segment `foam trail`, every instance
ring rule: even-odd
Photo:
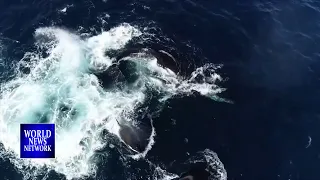
[[[150,150],[151,150],[153,145],[154,145],[155,142],[154,137],[156,136],[156,132],[154,126],[153,127],[153,122],[151,119],[152,130],[150,135],[148,144],[147,144],[146,148],[143,152],[135,154],[136,155],[132,155],[130,156],[134,159],[138,159],[145,158],[145,157]]]
[[[139,57],[127,57],[138,65],[139,79],[131,86],[124,84],[122,88],[103,88],[94,72],[108,69],[115,61],[104,55],[105,50],[117,50],[123,48],[132,38],[139,37],[142,33],[136,28],[128,24],[122,24],[96,36],[83,39],[78,35],[69,32],[65,30],[53,27],[40,28],[35,31],[35,45],[38,49],[34,52],[27,52],[17,65],[14,79],[0,85],[0,141],[4,147],[4,151],[0,152],[2,156],[7,158],[23,173],[25,180],[52,170],[65,175],[67,179],[78,178],[94,175],[97,168],[93,158],[95,151],[106,145],[101,135],[105,129],[120,138],[118,121],[135,123],[134,115],[137,107],[144,103],[148,90],[159,91],[161,95],[159,103],[177,94],[189,94],[194,90],[211,97],[222,90],[213,83],[220,77],[212,70],[209,76],[203,76],[206,80],[200,83],[192,78],[201,74],[202,70],[208,67],[203,67],[193,73],[190,78],[180,77],[168,69],[159,66],[155,59],[151,59]],[[56,124],[56,159],[19,159],[19,123],[35,123],[37,122],[50,122]],[[154,127],[146,151],[140,155],[133,156],[143,158],[151,148],[154,141],[155,132]],[[29,71],[21,71],[21,69],[29,69]]]

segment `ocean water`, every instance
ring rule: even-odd
[[[140,179],[160,180],[177,178],[196,164],[204,165],[210,173],[210,180],[319,180],[320,154],[319,133],[320,123],[320,61],[319,47],[320,39],[320,3],[312,0],[290,1],[231,1],[151,0],[97,0],[93,1],[25,0],[0,0],[0,179],[99,179],[103,180]],[[30,160],[19,160],[19,124],[27,122],[53,122],[57,124],[56,159]],[[135,151],[123,141],[119,132],[121,124],[141,128],[148,138],[142,153]],[[119,61],[115,57],[122,52],[126,55]]]

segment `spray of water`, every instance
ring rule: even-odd
[[[138,79],[130,86],[125,84],[120,88],[115,87],[107,89],[102,86],[94,72],[107,70],[112,64],[116,63],[115,60],[105,55],[105,51],[122,49],[133,38],[138,37],[142,34],[137,28],[127,24],[122,24],[98,35],[85,38],[66,30],[52,27],[40,28],[36,30],[34,35],[36,51],[26,53],[16,66],[15,77],[11,80],[0,85],[0,141],[4,147],[0,155],[9,159],[23,174],[26,179],[31,178],[47,171],[53,170],[65,175],[67,179],[78,178],[94,175],[96,171],[96,165],[92,157],[96,150],[103,148],[107,144],[100,134],[105,130],[119,138],[119,121],[131,122],[135,121],[133,114],[140,105],[144,103],[147,90],[160,92],[159,103],[177,94],[189,94],[196,90],[201,94],[215,99],[217,94],[223,90],[214,83],[222,78],[215,73],[216,66],[208,64],[195,70],[189,78],[180,77],[169,69],[159,66],[156,58],[143,56],[139,53],[122,59],[122,61],[131,61],[135,63]],[[56,123],[56,159],[19,159],[19,123],[50,123]],[[132,157],[136,158],[143,158],[152,147],[156,133],[154,127],[146,151]]]

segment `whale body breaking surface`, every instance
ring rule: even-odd
[[[149,139],[151,135],[151,133],[146,130],[148,129],[143,129],[135,126],[133,125],[127,125],[121,124],[119,125],[120,127],[119,134],[124,143],[132,150],[138,153],[141,153],[146,150],[146,148],[149,142]]]
[[[155,129],[152,122],[152,118],[141,118],[149,114],[153,117],[158,115],[166,100],[176,95],[190,95],[195,91],[206,97],[214,99],[223,89],[216,85],[215,81],[220,81],[220,77],[215,71],[217,66],[209,64],[199,67],[186,78],[179,75],[179,68],[174,57],[162,50],[130,49],[123,47],[134,37],[140,36],[141,32],[136,28],[128,24],[121,24],[100,34],[85,38],[63,29],[53,27],[37,28],[34,34],[36,51],[26,52],[24,56],[16,66],[12,79],[1,84],[0,113],[0,141],[3,146],[0,150],[0,154],[9,160],[26,179],[35,179],[40,175],[51,170],[63,175],[68,180],[94,176],[98,169],[94,156],[97,152],[106,153],[103,148],[114,147],[114,141],[119,142],[116,146],[126,158],[135,158],[137,154],[142,154],[141,160],[150,163],[148,171],[149,179],[157,172],[162,176],[167,176],[165,171],[158,171],[159,164],[149,161],[145,155],[154,143]],[[19,123],[46,123],[44,122],[56,123],[56,159],[32,160],[19,159]],[[220,161],[214,153],[203,151],[201,156],[212,157],[214,162]],[[133,152],[128,156],[123,151],[123,143]],[[108,55],[106,51],[110,53],[110,49],[115,52]],[[156,104],[160,108],[150,106]],[[193,178],[197,176],[190,174]],[[105,133],[108,137],[104,138]]]
[[[101,72],[96,73],[99,80],[103,87],[108,88],[112,87],[118,83],[134,83],[139,77],[137,70],[136,63],[132,61],[125,60],[125,58],[139,54],[139,57],[143,56],[146,57],[156,58],[158,65],[171,70],[176,73],[179,71],[179,67],[174,57],[170,54],[162,50],[157,51],[149,48],[125,48],[121,50],[112,50],[106,51],[105,55],[110,58],[114,59],[114,63],[106,70]],[[136,125],[130,124],[130,122],[117,121],[120,128],[119,131],[119,135],[122,140],[129,148],[131,150],[137,153],[141,153],[146,150],[151,134],[151,126],[147,128],[145,124],[143,127],[139,127]]]

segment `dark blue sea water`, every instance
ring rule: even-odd
[[[217,153],[227,172],[229,180],[319,180],[320,154],[320,80],[320,2],[310,0],[257,1],[161,0],[97,0],[93,1],[77,0],[0,0],[0,39],[7,48],[1,53],[12,62],[19,60],[27,50],[33,49],[30,45],[34,42],[33,33],[37,28],[47,26],[57,26],[73,31],[78,30],[80,26],[84,29],[109,29],[124,22],[143,27],[150,27],[155,36],[137,46],[163,49],[172,54],[182,65],[182,72],[188,74],[195,68],[207,62],[224,65],[218,72],[226,80],[218,84],[227,89],[220,96],[234,102],[232,103],[217,102],[196,94],[192,96],[170,99],[168,104],[154,121],[157,130],[156,143],[148,154],[151,160],[161,162],[170,172],[181,173],[183,168],[181,164],[188,158],[188,154],[194,154],[207,148]],[[108,165],[100,164],[96,179],[127,179],[117,158],[108,161]],[[0,179],[21,179],[22,175],[5,159],[0,162]],[[131,163],[129,171],[136,174],[136,179],[145,179],[148,169],[144,161]],[[10,68],[1,67],[2,81],[7,81]],[[64,179],[63,175],[52,172],[50,179]],[[103,25],[98,19],[106,14],[110,16]],[[59,11],[68,6],[66,14]]]

